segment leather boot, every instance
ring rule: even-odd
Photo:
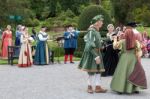
[[[106,93],[108,91],[105,89],[101,88],[101,86],[96,86],[95,88],[95,92],[98,93]]]
[[[92,94],[93,92],[92,86],[90,85],[88,85],[88,87],[87,92]]]

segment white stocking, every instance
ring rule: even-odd
[[[96,86],[100,86],[101,84],[101,74],[95,74],[95,84]]]
[[[88,81],[88,85],[92,86],[93,84],[93,75],[89,75],[88,79],[87,83]]]

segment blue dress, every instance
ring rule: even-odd
[[[34,58],[34,64],[37,65],[45,65],[49,64],[49,51],[47,42],[48,36],[47,34],[39,33],[37,39],[37,44]]]
[[[21,44],[20,38],[22,33],[20,31],[16,31],[16,35],[15,44],[16,46],[20,46]]]

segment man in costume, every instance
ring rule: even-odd
[[[64,47],[65,53],[64,62],[66,65],[68,58],[69,55],[70,57],[70,63],[74,63],[73,60],[73,56],[75,51],[77,47],[77,44],[78,32],[74,30],[73,26],[71,25],[70,24],[67,28],[67,30],[64,34]]]
[[[101,85],[101,81],[100,76],[101,78],[101,73],[105,71],[103,63],[103,61],[101,53],[102,46],[101,41],[101,36],[99,32],[99,29],[102,27],[104,18],[103,19],[103,15],[98,15],[96,16],[92,19],[90,28],[88,29],[88,33],[86,34],[84,38],[85,42],[85,47],[81,60],[79,64],[79,69],[86,71],[87,71],[89,77],[88,78],[88,87],[87,91],[88,93],[92,93],[94,92],[92,87],[93,87],[94,84],[95,86],[95,92],[98,93],[104,93],[108,90],[102,88]]]

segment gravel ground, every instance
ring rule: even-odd
[[[34,66],[27,68],[19,68],[16,66],[4,65],[0,65],[0,99],[150,99],[150,89],[145,90],[140,93],[141,94],[123,95],[119,95],[114,92],[111,91],[110,86],[111,77],[103,77],[102,79],[102,83],[103,87],[107,88],[108,92],[103,94],[101,93],[97,94],[97,93],[92,94],[88,94],[86,91],[87,85],[87,76],[86,72],[81,71],[77,69],[78,62],[74,63],[76,64],[57,64],[42,66]],[[147,80],[148,78],[148,87],[150,84],[150,59],[142,59],[142,63],[146,72]]]

